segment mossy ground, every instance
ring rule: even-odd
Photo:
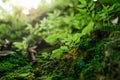
[[[88,35],[87,38],[81,40],[81,42],[75,53],[77,55],[70,55],[72,54],[72,50],[70,50],[66,53],[63,55],[68,55],[66,56],[71,58],[67,58],[65,57],[59,60],[53,59],[48,58],[50,57],[45,58],[40,55],[37,56],[37,58],[38,62],[35,64],[34,65],[30,65],[30,63],[27,57],[22,56],[19,54],[10,55],[9,57],[4,57],[1,58],[0,67],[0,80],[119,80],[120,78],[119,76],[120,72],[119,73],[120,67],[119,63],[120,61],[120,57],[117,53],[111,56],[107,57],[105,56],[104,43],[108,41],[109,39],[109,35],[114,31],[118,31],[119,30],[117,26],[116,28],[118,29],[113,29],[112,27],[108,29],[104,29],[106,33],[108,32],[110,33],[106,35],[105,32],[102,36],[104,37],[94,37],[92,36],[97,36],[103,33],[104,32],[98,33],[97,32],[93,35]],[[76,49],[74,48],[73,48],[71,49]],[[95,32],[91,33],[92,34]]]

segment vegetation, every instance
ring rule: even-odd
[[[40,8],[44,5],[38,7],[35,12],[33,8],[33,13],[28,15],[24,15],[18,7],[13,6],[14,12],[12,15],[7,13],[4,9],[1,9],[2,17],[0,17],[0,80],[120,80],[119,73],[120,67],[120,50],[119,52],[120,46],[120,24],[119,19],[120,15],[120,8],[119,10],[120,5],[118,0],[111,2],[107,0],[103,1],[103,0],[99,1],[87,0],[65,0],[67,1],[59,0],[56,2],[53,0],[54,5],[49,5],[47,8]],[[5,0],[4,3],[7,2],[9,3],[10,0]],[[38,12],[42,9],[45,9],[44,11]],[[46,6],[43,0],[43,4]]]

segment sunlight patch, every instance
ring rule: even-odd
[[[3,3],[1,0],[0,3],[0,7],[4,9],[6,9],[4,10],[10,13],[8,14],[13,14],[13,9],[10,5],[9,3]],[[1,11],[2,13],[2,10]]]
[[[39,4],[41,1],[42,0],[11,0],[11,3],[15,5],[16,4],[17,4],[22,7],[27,9],[31,9],[32,8],[37,9]]]
[[[51,3],[53,1],[51,0],[46,0],[46,3]]]
[[[21,13],[28,15],[29,13],[29,9],[25,9],[21,11],[23,12]]]

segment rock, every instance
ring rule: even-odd
[[[0,57],[4,57],[15,53],[14,51],[10,51],[4,50],[6,51],[0,51]]]

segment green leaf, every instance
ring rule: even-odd
[[[51,44],[55,42],[58,38],[59,36],[57,34],[53,34],[49,36],[44,40],[47,42]]]
[[[95,11],[92,11],[92,15],[91,15],[94,20],[95,15]]]
[[[94,11],[95,5],[94,3],[90,8],[91,11]]]
[[[88,7],[91,7],[93,5],[93,1],[92,0],[88,3]]]
[[[92,20],[82,31],[82,35],[84,35],[88,34],[93,30],[94,22]]]
[[[20,77],[26,77],[30,75],[30,73],[23,73],[18,75]]]
[[[63,52],[61,49],[55,49],[57,50],[53,50],[51,56],[51,58],[55,58],[60,59],[61,56]]]
[[[82,13],[82,14],[87,12],[87,9],[82,9],[78,8],[77,10],[81,13]]]
[[[81,6],[82,4],[85,8],[87,4],[86,0],[78,0],[81,2]]]
[[[86,6],[84,5],[80,4],[82,5],[78,5],[78,8],[84,8]]]
[[[80,42],[80,37],[82,36],[81,33],[77,33],[73,35],[73,39],[75,43],[75,44]]]
[[[69,49],[68,46],[61,46],[60,49],[64,51],[67,51]]]
[[[43,52],[42,55],[42,57],[47,58],[49,55],[49,53],[45,52]]]
[[[22,48],[23,50],[23,46],[22,42],[14,42],[15,47],[16,47],[21,50]]]

